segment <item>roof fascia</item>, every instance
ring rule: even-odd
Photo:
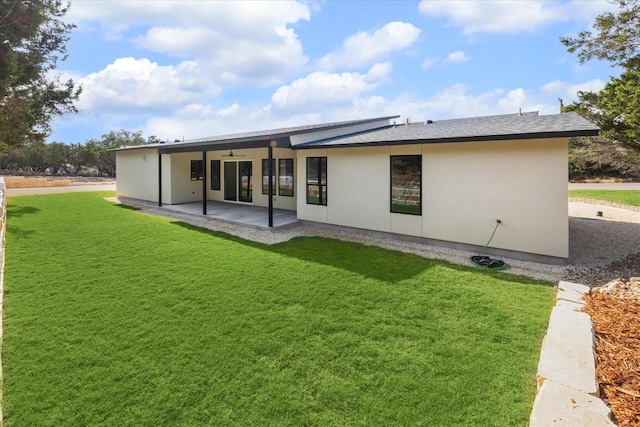
[[[429,144],[452,143],[461,143],[494,141],[515,140],[562,138],[567,138],[585,136],[599,136],[599,130],[584,130],[580,131],[544,132],[537,133],[498,135],[477,136],[469,137],[458,137],[434,139],[403,140],[344,144],[328,144],[314,143],[292,146],[293,150],[334,148],[361,147],[394,146],[399,145]]]

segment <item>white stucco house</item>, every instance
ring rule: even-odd
[[[575,113],[540,115],[534,112],[415,123],[395,123],[395,116],[251,132],[170,143],[125,147],[116,150],[117,195],[166,205],[202,202],[205,215],[207,200],[269,207],[270,219],[274,209],[293,210],[300,221],[354,228],[449,246],[470,249],[484,246],[499,218],[501,227],[491,242],[494,253],[527,259],[561,263],[568,258],[568,139],[574,136],[596,136],[598,127]]]

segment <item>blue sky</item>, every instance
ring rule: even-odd
[[[221,134],[392,115],[417,121],[532,111],[548,114],[559,112],[559,97],[567,104],[576,99],[577,90],[598,90],[620,71],[598,61],[580,65],[576,56],[568,53],[558,39],[589,28],[598,14],[613,7],[604,0],[500,1],[342,1],[155,1],[71,0],[71,9],[65,18],[77,25],[68,44],[69,58],[58,67],[57,74],[82,84],[84,90],[78,103],[80,114],[55,119],[49,142],[82,143],[113,130],[142,131],[145,137],[153,135],[163,140],[188,139]]]

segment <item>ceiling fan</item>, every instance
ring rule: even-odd
[[[223,157],[246,157],[246,155],[242,154],[235,154],[234,155],[233,150],[230,150],[229,154],[220,156]]]

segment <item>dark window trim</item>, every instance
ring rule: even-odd
[[[390,212],[393,213],[411,215],[422,216],[422,203],[423,199],[422,180],[422,155],[395,155],[390,157],[390,194],[389,192],[390,200]],[[394,210],[393,197],[393,175],[394,171],[393,169],[394,159],[399,158],[403,158],[405,157],[411,157],[419,159],[419,199],[418,212],[409,212]]]
[[[191,181],[196,181],[203,180],[204,178],[203,174],[204,168],[203,161],[201,160],[191,160]]]
[[[211,190],[221,190],[221,160],[210,160],[211,178]]]
[[[308,204],[325,206],[329,205],[327,204],[328,194],[327,183],[322,184],[322,172],[321,168],[324,159],[324,173],[328,182],[328,164],[327,157],[307,157],[306,182],[306,203]],[[317,161],[316,168],[318,172],[318,182],[314,184],[309,182],[309,176],[310,164]],[[318,202],[311,201],[310,196],[310,187],[318,187]],[[323,187],[326,194],[323,199]]]
[[[292,180],[291,189],[291,194],[283,194],[281,185],[278,179],[278,189],[279,187],[278,195],[285,197],[294,197],[295,191],[295,179],[294,181],[295,172],[294,168],[295,166],[293,158],[278,159],[278,178],[281,179],[283,175],[281,173],[281,166],[285,161],[285,170],[286,168],[286,163],[290,162],[291,168],[291,176]],[[287,176],[289,175],[284,175]]]

